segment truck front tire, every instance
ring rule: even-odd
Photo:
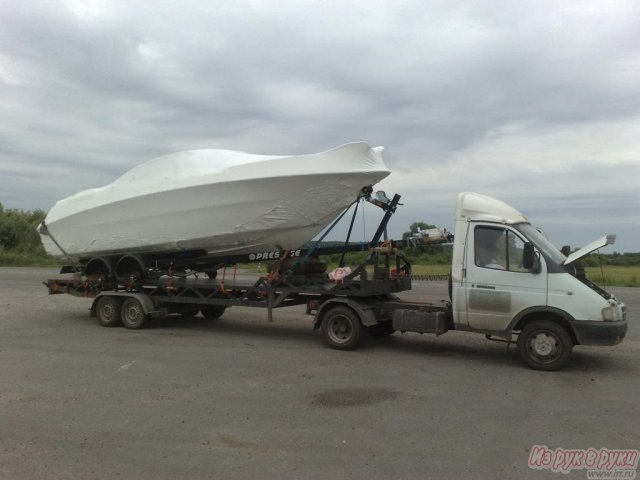
[[[553,371],[558,370],[565,366],[569,361],[571,357],[573,342],[569,334],[564,327],[554,322],[546,320],[536,320],[526,325],[519,334],[518,341],[518,352],[521,359],[526,365],[534,369],[548,371]]]
[[[336,349],[347,350],[355,348],[359,343],[361,339],[363,331],[363,326],[357,314],[348,307],[338,306],[328,310],[323,316],[321,332],[328,345]]]

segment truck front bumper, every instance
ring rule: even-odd
[[[578,344],[585,345],[612,346],[620,343],[626,335],[628,324],[627,319],[620,321],[598,321],[576,320],[570,322],[575,334]]]

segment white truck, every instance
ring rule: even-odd
[[[525,363],[534,368],[549,370],[557,369],[568,363],[573,345],[615,345],[623,339],[627,329],[626,306],[612,295],[586,279],[583,270],[575,265],[575,261],[593,251],[614,241],[616,237],[606,236],[592,243],[567,257],[554,246],[517,210],[498,200],[473,193],[463,193],[458,196],[455,215],[454,245],[451,277],[452,323],[454,329],[478,332],[510,340],[517,334],[518,352]]]
[[[592,251],[613,242],[615,237],[607,236],[568,256],[562,253],[517,210],[498,200],[475,193],[460,193],[456,203],[450,299],[443,304],[404,302],[394,294],[411,289],[411,265],[399,248],[402,242],[380,242],[390,218],[399,204],[399,194],[390,201],[384,194],[371,197],[368,191],[365,199],[384,209],[385,215],[368,246],[370,255],[363,263],[338,280],[330,281],[318,255],[335,252],[336,248],[252,253],[242,257],[217,258],[211,265],[200,264],[197,260],[141,258],[135,255],[118,259],[96,258],[79,267],[64,267],[62,273],[75,272],[72,279],[50,279],[45,282],[51,294],[64,293],[95,298],[90,310],[101,325],[109,327],[120,325],[135,329],[145,327],[150,319],[170,314],[192,316],[200,313],[206,318],[217,319],[231,306],[266,307],[271,321],[273,308],[303,304],[328,345],[337,349],[355,349],[366,332],[376,336],[385,336],[397,331],[442,334],[450,330],[474,332],[508,342],[517,341],[517,350],[524,363],[535,369],[556,371],[568,363],[574,345],[614,345],[622,341],[627,330],[626,306],[612,295],[588,280],[575,261]],[[258,261],[264,259],[276,260],[267,275],[251,281],[216,277],[211,271],[244,261]],[[124,272],[111,267],[113,263],[138,266]],[[195,271],[209,271],[209,278],[190,278]]]

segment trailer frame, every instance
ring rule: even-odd
[[[149,268],[140,279],[135,274],[127,278],[110,274],[92,275],[75,266],[62,267],[61,273],[73,273],[72,279],[49,279],[44,282],[51,294],[67,294],[94,299],[89,312],[103,326],[116,326],[121,323],[128,328],[137,329],[145,327],[150,319],[163,317],[173,312],[189,316],[200,311],[209,318],[218,318],[229,307],[237,306],[267,309],[267,321],[273,322],[273,309],[306,304],[306,313],[314,316],[314,329],[321,329],[327,343],[334,348],[345,349],[355,348],[359,342],[363,329],[378,327],[377,333],[391,333],[395,330],[410,331],[403,319],[403,310],[417,312],[423,324],[416,330],[422,332],[431,331],[426,323],[434,323],[433,316],[450,316],[450,307],[401,302],[394,294],[411,289],[411,264],[398,248],[403,243],[389,241],[386,234],[387,224],[399,204],[400,196],[396,195],[387,202],[371,201],[386,211],[371,241],[366,245],[369,253],[366,259],[349,274],[331,282],[324,273],[298,273],[295,268],[300,264],[312,263],[322,255],[342,253],[341,265],[346,252],[362,250],[363,244],[349,244],[349,238],[355,218],[354,212],[345,244],[339,246],[319,247],[320,240],[312,248],[289,251],[267,252],[206,259],[207,265],[192,262],[191,267],[219,265],[224,272],[222,278],[202,278],[196,273],[175,273],[172,262],[168,262],[169,268]],[[252,280],[236,279],[235,264],[240,261],[254,261],[273,260],[268,273]],[[226,271],[231,266],[234,270],[233,278],[227,282]],[[434,334],[441,331],[432,329]]]

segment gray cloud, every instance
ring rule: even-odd
[[[8,206],[47,209],[54,201],[79,190],[107,183],[140,162],[165,153],[192,148],[227,148],[263,153],[303,153],[323,150],[355,139],[386,145],[388,164],[396,172],[384,185],[402,192],[407,202],[398,222],[437,218],[448,224],[456,191],[467,189],[491,193],[539,215],[572,244],[580,243],[568,223],[597,227],[623,211],[622,249],[640,250],[637,212],[639,194],[630,179],[637,178],[640,116],[640,9],[636,2],[500,2],[476,4],[444,2],[257,2],[163,2],[159,4],[70,0],[57,2],[5,2],[0,8],[0,200]]]

